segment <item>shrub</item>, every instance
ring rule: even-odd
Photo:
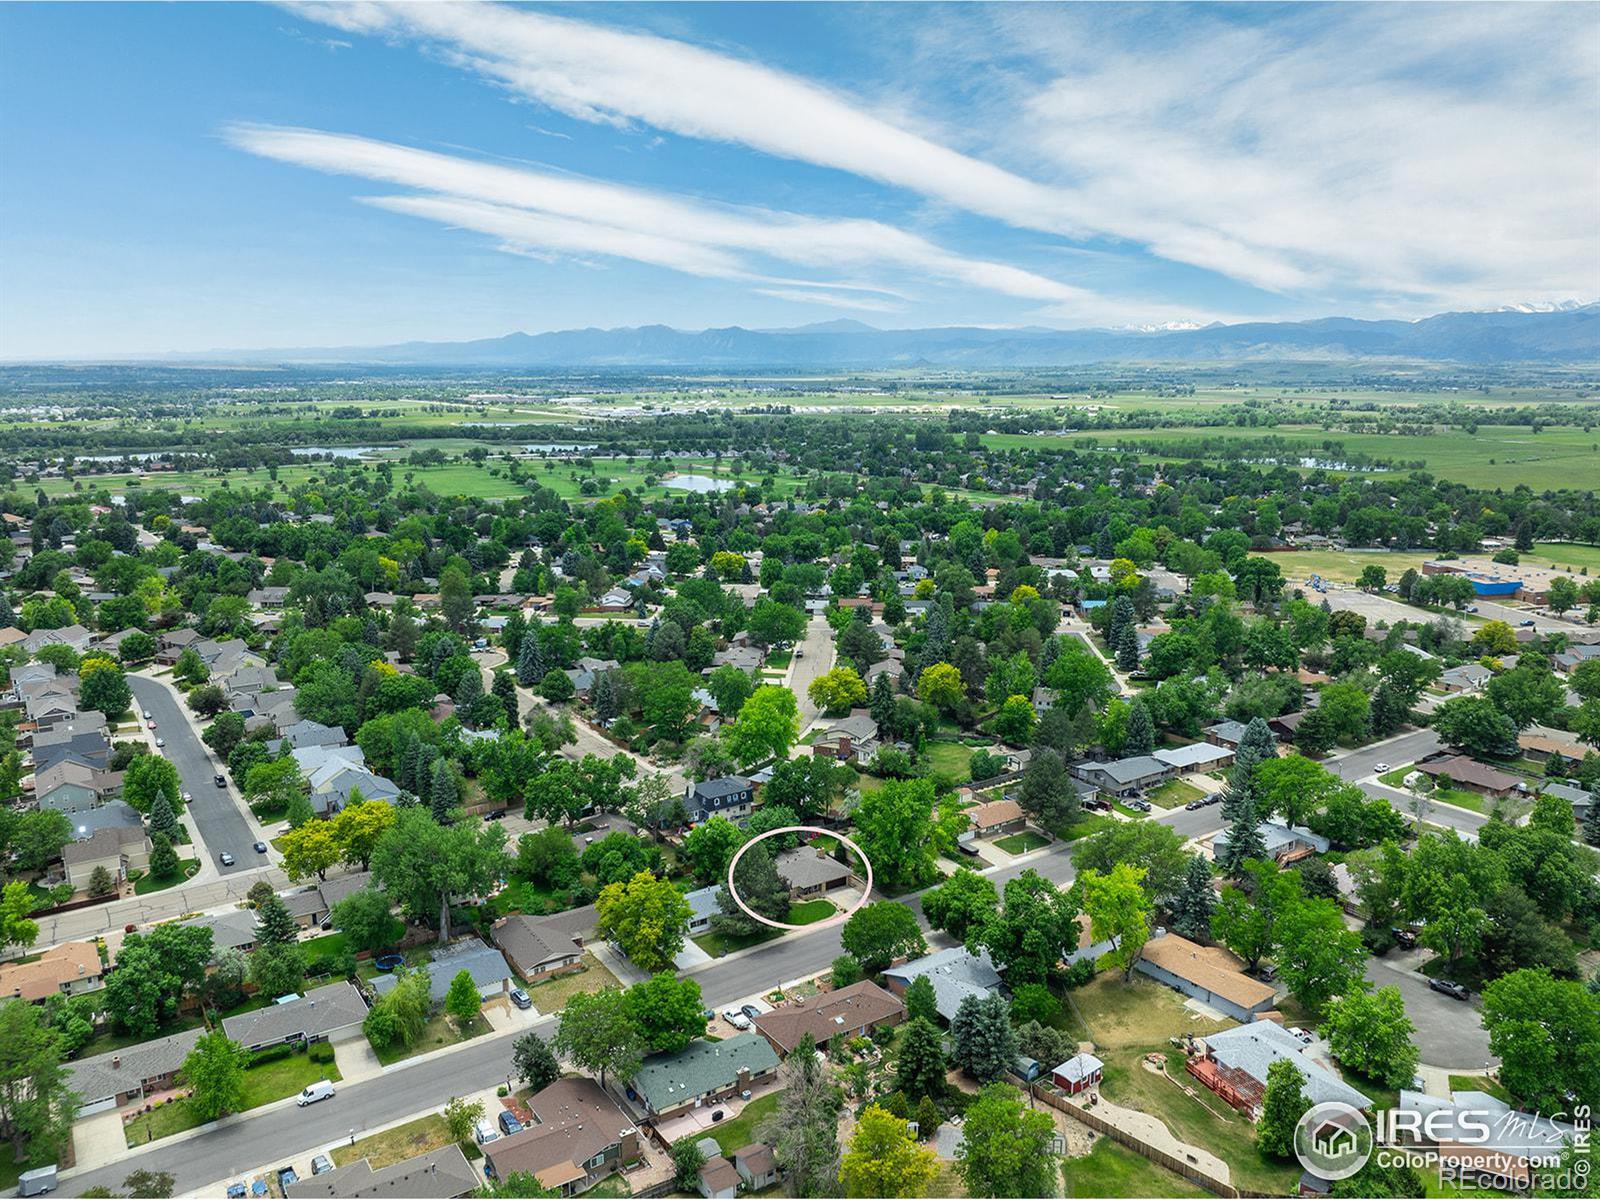
[[[313,1062],[322,1064],[333,1063],[336,1057],[333,1045],[328,1042],[319,1042],[311,1045],[309,1049],[309,1059]]]
[[[1096,970],[1093,959],[1085,958],[1077,961],[1065,972],[1063,983],[1066,988],[1073,989],[1081,987],[1093,980]]]

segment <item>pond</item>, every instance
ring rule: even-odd
[[[703,494],[731,490],[740,485],[734,480],[720,480],[707,476],[691,474],[681,474],[662,480],[662,486],[669,489],[680,490]]]

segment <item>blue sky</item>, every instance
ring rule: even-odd
[[[1344,315],[1413,317],[1450,309],[1594,299],[1600,292],[1600,9],[1587,5],[562,5],[0,5],[0,356],[31,358],[466,338],[587,325],[776,326],[851,317],[884,327],[947,324],[1120,326]]]

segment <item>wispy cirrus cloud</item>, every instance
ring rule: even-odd
[[[884,21],[957,28],[941,49],[941,66],[979,98],[975,113],[944,114],[951,133],[940,135],[927,115],[892,121],[840,89],[686,41],[491,3],[369,3],[297,5],[295,11],[341,30],[415,40],[513,93],[582,121],[653,128],[844,171],[1012,225],[1073,238],[1111,239],[1263,289],[1311,300],[1359,297],[1369,305],[1458,304],[1597,290],[1599,184],[1593,167],[1600,75],[1592,49],[1600,28],[1592,5],[1322,6],[1261,11],[1022,6],[890,11]],[[1027,65],[999,69],[997,46]]]
[[[1098,319],[1148,317],[1153,306],[1118,300],[1011,265],[952,252],[919,235],[873,220],[821,218],[748,206],[718,205],[652,190],[448,155],[354,135],[276,126],[234,125],[224,131],[229,142],[250,153],[316,170],[409,188],[412,194],[362,198],[369,205],[488,235],[509,249],[622,258],[699,276],[741,281],[835,306],[882,311],[887,298],[900,299],[895,286],[862,277],[864,273],[887,271],[923,282],[963,286],[1037,303],[1056,315]],[[794,279],[774,275],[778,267],[847,273],[845,278]]]

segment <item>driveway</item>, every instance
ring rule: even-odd
[[[215,786],[214,775],[223,770],[192,728],[174,692],[164,683],[132,673],[127,677],[138,708],[151,712],[166,743],[162,753],[178,770],[181,788],[193,797],[187,809],[211,858],[211,865],[223,876],[255,870],[264,864],[252,848],[257,838],[245,816],[231,784],[223,789]],[[236,860],[231,868],[221,865],[220,854],[230,852]]]
[[[129,1153],[124,1131],[122,1110],[113,1109],[77,1121],[72,1128],[72,1137],[75,1166],[86,1169],[112,1162]]]
[[[1396,986],[1405,1001],[1406,1013],[1416,1027],[1414,1042],[1418,1046],[1422,1063],[1434,1067],[1475,1072],[1481,1072],[1495,1060],[1489,1049],[1488,1035],[1482,1024],[1477,997],[1465,1004],[1430,989],[1426,977],[1409,967],[1423,957],[1420,953],[1391,952],[1388,957],[1368,959],[1365,977],[1376,986]]]

